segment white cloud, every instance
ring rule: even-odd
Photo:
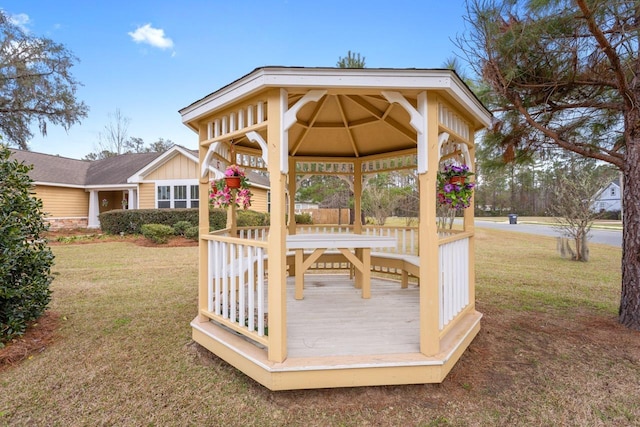
[[[138,27],[135,31],[127,33],[129,34],[134,42],[139,43],[145,43],[161,49],[169,49],[173,47],[173,42],[170,38],[166,37],[163,29],[153,28],[150,23],[140,27]]]
[[[21,14],[13,14],[8,17],[10,22],[15,25],[21,28],[25,33],[29,33],[29,28],[28,30],[27,26],[30,22],[30,19],[28,15],[24,13],[19,13]]]

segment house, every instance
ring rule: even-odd
[[[194,340],[256,381],[273,390],[442,382],[478,333],[482,315],[475,308],[474,233],[473,202],[465,209],[460,229],[437,229],[437,171],[446,164],[474,165],[476,133],[490,125],[492,116],[454,71],[430,69],[352,69],[292,67],[261,67],[179,110],[184,124],[195,132],[203,170],[210,164],[234,164],[268,173],[271,196],[269,227],[237,227],[234,206],[229,207],[227,228],[210,233],[207,207],[200,206],[200,240],[197,311],[191,325]],[[363,182],[371,175],[404,170],[416,174],[419,203],[417,227],[368,226],[362,220]],[[313,173],[341,177],[353,182],[353,224],[332,226],[295,224],[295,203],[287,202],[297,192],[298,177]],[[208,191],[206,175],[200,181],[201,197]]]
[[[595,197],[592,206],[592,210],[598,212],[606,211],[607,212],[621,212],[621,206],[622,189],[620,183],[620,178],[616,178],[605,187],[598,192]]]
[[[100,228],[98,214],[114,209],[199,208],[199,187],[198,152],[176,145],[162,153],[129,153],[94,161],[81,160],[34,152],[12,149],[12,158],[33,166],[30,176],[35,185],[34,194],[42,200],[46,219],[52,229],[69,228]],[[268,180],[261,175],[253,173],[248,176],[252,186],[252,209],[264,212],[268,210]],[[213,167],[208,170],[213,177],[220,177],[222,173]]]

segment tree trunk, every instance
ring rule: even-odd
[[[627,128],[632,130],[627,138],[626,153],[623,172],[623,244],[622,267],[622,285],[619,312],[619,322],[628,327],[640,331],[640,134],[639,113],[631,113],[627,119]],[[629,126],[629,123],[635,123],[635,126]]]

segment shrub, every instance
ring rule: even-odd
[[[170,226],[162,224],[145,224],[141,226],[141,231],[144,237],[149,239],[156,243],[161,244],[168,243],[169,237],[175,234],[174,229]]]
[[[41,235],[48,229],[43,220],[42,202],[31,195],[32,181],[28,174],[32,168],[9,158],[11,152],[0,143],[0,220],[0,348],[6,342],[24,333],[28,324],[43,314],[51,298],[50,285],[53,279],[50,271],[53,264],[54,256]]]
[[[172,226],[174,230],[177,235],[184,236],[185,234],[186,229],[191,227],[193,226],[191,222],[187,221],[179,221]]]
[[[187,209],[150,209],[128,210],[113,210],[101,213],[99,217],[102,232],[109,234],[142,234],[141,228],[143,224],[161,224],[173,227],[182,221],[191,224],[199,224],[198,209],[193,207]],[[238,226],[264,226],[269,225],[269,214],[248,210],[238,210]],[[210,209],[209,216],[210,227],[211,231],[226,228],[227,214],[225,209]]]
[[[268,214],[255,211],[247,210],[237,211],[237,227],[255,227],[268,225],[269,221],[269,217]]]
[[[101,213],[99,217],[101,229],[104,233],[111,234],[140,234],[142,224],[161,224],[172,226],[181,221],[186,221],[192,224],[199,224],[198,212],[198,208],[189,208],[187,209],[146,209],[124,210],[113,210]],[[226,226],[226,211],[222,209],[212,209],[210,212],[210,223],[213,230],[221,229]]]
[[[187,228],[184,233],[184,237],[188,239],[195,240],[197,241],[199,237],[199,227],[197,226],[194,226]]]
[[[296,214],[295,216],[295,220],[296,224],[313,224],[312,216],[308,213],[304,213],[300,214]]]
[[[226,227],[227,215],[226,210],[222,209],[210,209],[209,218],[210,230],[218,230],[222,229]],[[198,225],[199,220],[193,223]]]
[[[162,224],[170,226],[180,221],[187,221],[191,223],[198,223],[198,209],[194,208],[192,209],[150,209],[128,210],[113,210],[102,213],[99,216],[102,231],[109,234],[118,234],[122,233],[129,234],[140,234],[142,225],[145,224]]]
[[[621,211],[617,210],[618,211],[601,211],[599,215],[599,219],[608,220],[620,220],[621,218]]]

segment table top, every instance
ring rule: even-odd
[[[355,234],[351,233],[315,233],[313,234],[304,234],[288,235],[286,239],[288,249],[345,248],[380,248],[397,247],[397,237]]]

